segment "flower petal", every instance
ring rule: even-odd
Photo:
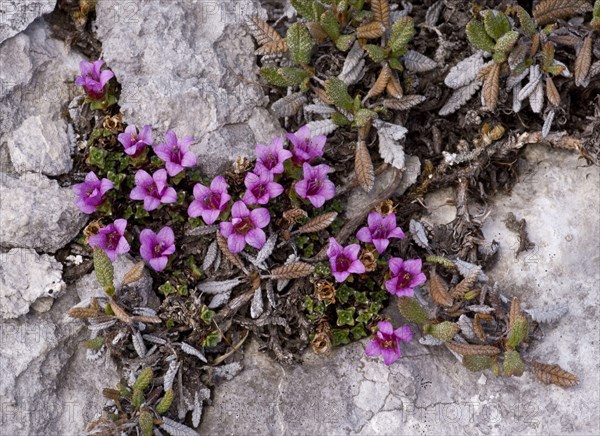
[[[382,351],[380,346],[377,340],[374,339],[369,342],[365,348],[365,354],[370,357],[375,357],[381,355]]]
[[[351,260],[356,260],[360,251],[360,245],[358,244],[351,244],[343,248],[343,250],[344,254]]]
[[[246,242],[244,236],[237,234],[233,233],[228,237],[227,241],[228,243],[228,247],[231,252],[235,254],[241,252],[244,248],[246,244]]]
[[[154,270],[158,272],[164,270],[166,267],[168,262],[168,258],[165,256],[160,256],[162,257],[154,258],[149,260],[149,263]]]
[[[228,187],[227,183],[224,177],[222,176],[216,176],[212,181],[210,186],[211,190],[221,193],[223,193],[227,191]]]
[[[366,273],[366,269],[363,263],[359,260],[354,260],[351,264],[347,271],[351,273],[360,274]]]
[[[294,188],[299,197],[306,199],[307,198],[308,186],[308,180],[304,179],[299,181],[294,185]]]
[[[385,321],[382,321],[378,322],[377,327],[378,331],[384,334],[390,335],[393,334],[393,328],[392,324],[388,321],[383,320]]]
[[[370,228],[376,227],[380,225],[381,223],[382,217],[380,213],[376,212],[373,212],[369,213],[367,221]]]
[[[180,164],[167,161],[165,165],[166,171],[170,177],[173,177],[183,171],[184,167]]]
[[[225,237],[229,237],[233,232],[233,226],[231,222],[221,222],[220,225],[220,231],[221,235]]]
[[[350,275],[351,274],[347,271],[339,272],[333,271],[332,273],[337,282],[341,283],[345,281]]]
[[[357,232],[356,237],[357,239],[362,242],[368,243],[372,242],[372,238],[370,230],[366,227],[363,227]]]
[[[270,222],[271,217],[268,209],[264,208],[257,208],[250,212],[250,217],[255,226],[260,229],[266,227]]]
[[[146,211],[151,211],[156,209],[161,205],[160,201],[156,198],[151,196],[147,196],[143,198],[144,202],[144,206],[143,206]]]
[[[399,328],[394,331],[394,335],[399,339],[406,343],[410,342],[411,341],[413,337],[413,333],[409,326],[406,325]]]
[[[176,192],[174,188],[170,187],[162,194],[161,198],[161,202],[167,204],[169,204],[177,202],[178,197]]]
[[[266,240],[266,236],[264,231],[260,229],[252,229],[246,234],[245,239],[246,243],[257,249],[261,249],[264,245]]]
[[[165,226],[159,231],[157,235],[157,239],[161,242],[166,245],[170,245],[174,244],[175,240],[175,236],[173,231],[171,227],[167,226]]]
[[[193,194],[196,199],[196,200],[201,201],[212,192],[210,191],[212,190],[200,183],[196,183],[193,189]],[[212,188],[212,183],[211,186]]]
[[[388,264],[390,269],[393,274],[394,275],[398,275],[402,269],[404,263],[403,259],[396,257],[389,259]]]
[[[409,259],[405,261],[404,262],[404,266],[403,264],[405,270],[415,276],[421,272],[422,267],[422,263],[421,259],[417,258],[418,259]]]
[[[385,251],[389,244],[389,240],[387,239],[373,239],[373,243],[375,246],[379,254],[383,253]]]
[[[242,218],[246,217],[250,215],[250,211],[248,209],[246,205],[243,201],[237,201],[232,205],[231,216],[234,218]]]
[[[399,350],[395,350],[390,348],[384,348],[382,351],[384,362],[388,366],[393,364],[400,356]]]
[[[123,235],[126,229],[127,224],[127,220],[125,219],[119,218],[121,219],[116,219],[114,222],[114,226],[120,235]]]
[[[214,223],[218,218],[220,214],[220,210],[204,210],[201,214],[203,221],[208,225],[210,225]]]

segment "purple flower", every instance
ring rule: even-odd
[[[274,174],[280,174],[284,172],[283,162],[292,157],[292,153],[290,151],[283,148],[283,138],[278,137],[273,139],[270,146],[266,146],[263,144],[257,144],[255,149],[257,160],[255,170],[266,170]]]
[[[378,330],[369,344],[365,347],[365,354],[370,357],[379,356],[383,354],[384,362],[388,366],[394,363],[401,355],[400,342],[408,343],[413,338],[413,333],[410,328],[406,325],[394,330],[392,324],[388,321],[380,321],[377,325]]]
[[[213,224],[217,219],[220,214],[226,207],[231,197],[227,193],[228,186],[223,176],[218,176],[213,179],[209,188],[199,183],[194,186],[193,193],[195,198],[188,208],[188,216],[195,217],[201,216],[204,221],[207,225]]]
[[[174,253],[176,248],[174,243],[175,239],[173,230],[167,226],[161,229],[157,234],[149,229],[144,229],[140,235],[140,243],[141,241],[140,253],[143,259],[149,262],[152,268],[156,271],[162,271],[166,266],[168,262],[168,256]]]
[[[184,167],[192,167],[196,165],[196,157],[192,152],[188,151],[190,145],[193,141],[193,137],[184,137],[178,140],[177,136],[173,130],[169,130],[165,135],[165,143],[161,143],[154,147],[154,150],[158,157],[166,163],[165,166],[168,174],[172,177],[183,171]]]
[[[259,208],[249,211],[246,205],[243,201],[238,201],[233,204],[231,212],[232,219],[231,222],[220,222],[220,233],[228,239],[228,248],[233,253],[241,252],[244,248],[246,243],[257,249],[263,248],[267,237],[262,229],[270,223],[270,216],[269,211],[265,208]]]
[[[161,203],[168,204],[177,202],[177,193],[172,187],[168,187],[166,182],[167,178],[167,172],[163,169],[159,169],[151,177],[145,170],[138,170],[135,176],[136,187],[133,188],[130,194],[130,198],[134,200],[144,200],[144,209],[147,211],[155,210]]]
[[[144,126],[139,133],[135,125],[129,125],[124,132],[118,135],[118,140],[124,147],[125,154],[135,157],[142,153],[145,148],[153,143],[152,134],[152,128],[148,125]]]
[[[81,75],[77,77],[75,83],[78,85],[83,87],[86,93],[91,99],[98,100],[102,99],[105,93],[105,88],[110,79],[114,77],[114,73],[107,69],[101,71],[101,67],[105,64],[103,60],[99,60],[92,62],[80,61],[80,69]]]
[[[369,243],[373,243],[380,254],[383,253],[390,243],[389,238],[399,238],[401,239],[405,237],[404,232],[396,224],[396,215],[392,213],[384,217],[379,212],[371,212],[368,216],[368,227],[363,227],[357,232],[356,237],[362,242]]]
[[[335,195],[335,185],[327,177],[330,167],[324,164],[322,164],[314,167],[304,162],[303,167],[304,179],[295,184],[295,192],[302,198],[307,199],[311,202],[313,206],[318,208],[323,206],[324,202],[334,197]]]
[[[343,247],[332,237],[329,241],[329,246],[327,252],[332,272],[337,282],[344,282],[349,276],[352,273],[363,274],[366,270],[366,269],[362,262],[357,258],[361,247],[357,244],[353,244]]]
[[[96,211],[97,207],[100,206],[104,199],[104,194],[109,190],[113,188],[113,183],[108,179],[99,180],[97,176],[94,172],[90,172],[86,175],[84,183],[73,185],[72,189],[78,197],[75,202],[81,211],[86,214],[91,214]]]
[[[402,258],[391,258],[388,263],[392,275],[390,280],[386,281],[385,286],[390,293],[400,297],[412,297],[414,294],[414,287],[425,283],[426,279],[425,274],[421,272],[422,264],[421,259],[412,259],[404,261]]]
[[[261,170],[258,174],[252,173],[247,173],[244,183],[247,189],[243,197],[243,201],[248,205],[259,204],[263,205],[268,203],[269,200],[283,194],[284,188],[278,183],[274,182],[274,174],[266,170]]]
[[[114,262],[119,254],[123,254],[129,252],[130,246],[125,237],[124,234],[127,224],[127,220],[123,219],[117,219],[114,222],[99,230],[98,234],[90,236],[87,240],[91,248],[100,248],[106,253],[110,260]]]
[[[295,133],[287,133],[286,136],[292,143],[294,147],[292,151],[292,162],[297,165],[301,165],[306,162],[310,162],[315,158],[323,155],[323,148],[326,142],[326,135],[319,135],[311,138],[311,133],[308,126],[303,126]]]

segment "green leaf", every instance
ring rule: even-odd
[[[347,303],[350,297],[353,293],[353,289],[349,287],[346,285],[342,285],[336,290],[335,294],[336,300],[343,304]]]
[[[99,248],[94,248],[93,253],[93,259],[95,274],[99,283],[108,295],[112,296],[114,292],[114,268],[112,263],[109,258],[103,250]]]
[[[173,389],[170,389],[165,392],[165,394],[155,408],[156,412],[161,415],[165,414],[169,409],[173,401],[174,397],[174,393]]]
[[[149,386],[152,380],[153,376],[153,372],[151,368],[147,367],[140,371],[132,387],[135,391],[137,389],[143,391]]]
[[[350,332],[348,329],[332,329],[331,334],[332,332],[332,346],[335,347],[342,345],[350,344],[350,340],[349,336]]]
[[[336,77],[332,77],[325,82],[325,90],[328,98],[337,106],[348,111],[352,111],[353,105],[353,99],[349,94],[347,90],[347,85],[340,79]]]
[[[472,355],[463,356],[463,365],[469,370],[475,372],[479,372],[484,370],[490,368],[492,364],[492,360],[490,356]]]
[[[458,332],[459,328],[457,324],[448,321],[444,321],[444,322],[437,324],[432,325],[429,334],[434,337],[438,339],[446,342],[452,340]]]
[[[151,412],[144,410],[140,414],[138,421],[141,432],[143,436],[152,436],[153,432],[154,424],[153,416]]]
[[[337,41],[340,35],[340,29],[339,24],[334,14],[330,9],[321,14],[320,23],[322,28],[333,41]]]
[[[389,67],[400,72],[404,72],[404,68],[402,64],[399,59],[395,58],[392,58],[388,60]]]
[[[346,52],[352,45],[355,39],[355,35],[340,35],[336,41],[335,43],[337,48],[341,51]]]
[[[528,334],[529,327],[527,318],[522,315],[518,315],[510,327],[510,330],[506,342],[507,347],[512,349],[516,348],[519,344],[527,338]]]
[[[289,52],[293,62],[300,65],[307,65],[310,61],[310,56],[313,44],[312,38],[307,28],[301,22],[296,22],[289,27],[286,36]]]
[[[508,56],[507,52],[501,51],[495,51],[492,57],[493,61],[497,64],[501,64],[507,61],[508,57]]]
[[[476,20],[471,20],[466,27],[466,31],[467,37],[470,43],[475,47],[490,53],[494,51],[495,44],[493,40],[486,32],[484,26],[480,21]]]
[[[371,121],[378,118],[378,114],[372,110],[366,109],[360,109],[355,113],[354,124],[358,127],[362,127],[366,125]]]
[[[87,349],[96,350],[100,350],[104,344],[105,340],[106,339],[102,336],[98,336],[98,337],[84,341],[83,346]]]
[[[554,45],[551,41],[547,41],[544,45],[542,49],[542,68],[544,71],[548,71],[548,68],[554,64],[555,50]]]
[[[351,125],[351,123],[343,114],[336,112],[335,113],[331,115],[331,118],[334,123],[339,126],[347,126]]]
[[[427,314],[417,301],[416,299],[408,297],[400,297],[397,302],[399,309],[401,315],[409,322],[413,322],[421,325],[428,321],[429,318]]]
[[[139,409],[144,402],[145,401],[143,393],[143,391],[134,388],[132,397],[131,401],[133,406],[137,409]]]
[[[319,3],[313,0],[291,0],[292,5],[300,15],[307,19],[311,21],[319,21],[319,18],[324,9]]]
[[[350,307],[352,308],[344,309],[337,309],[337,326],[342,326],[347,325],[352,326],[355,324],[354,317],[355,307]]]
[[[537,26],[535,22],[529,14],[524,8],[520,6],[516,6],[516,12],[519,19],[520,25],[524,32],[531,36],[535,34],[537,30]]]
[[[162,292],[165,296],[169,296],[168,295],[176,292],[176,290],[174,286],[168,281],[159,286],[158,289],[158,290]]]
[[[218,330],[214,330],[209,334],[207,336],[203,341],[202,343],[203,347],[209,348],[217,346],[218,344],[221,340],[221,335]]]
[[[108,155],[108,151],[97,147],[90,147],[88,158],[86,160],[86,164],[96,166],[101,169],[105,169],[106,159]]]
[[[501,51],[506,53],[510,52],[513,48],[519,37],[519,33],[516,31],[510,31],[501,36],[497,41],[495,45],[495,51]]]
[[[508,377],[513,376],[519,377],[524,374],[525,367],[523,362],[518,352],[513,350],[505,352],[504,358],[503,367],[504,376]]]
[[[309,75],[304,69],[291,67],[278,68],[276,67],[262,67],[260,70],[261,77],[269,83],[276,86],[284,87],[301,84]]]
[[[407,50],[407,45],[413,37],[415,32],[414,23],[413,19],[405,15],[393,23],[389,40],[388,45],[391,49],[394,56],[401,56],[405,54]]]
[[[355,326],[350,330],[353,336],[354,340],[358,340],[367,336],[367,332],[366,332],[363,324],[358,324]]]
[[[510,30],[511,26],[507,16],[503,13],[495,10],[487,10],[484,14],[484,25],[486,33],[490,36],[495,40],[497,40]]]
[[[368,55],[375,63],[379,63],[383,61],[386,57],[386,54],[385,49],[380,46],[371,44],[368,44],[364,46],[364,48]]]

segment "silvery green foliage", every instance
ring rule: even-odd
[[[140,332],[136,330],[132,335],[132,343],[136,352],[140,358],[144,358],[145,357],[147,353],[147,349],[144,342],[143,338]]]
[[[518,100],[522,101],[529,97],[535,90],[537,86],[541,79],[541,73],[538,65],[537,64],[530,67],[529,72],[529,82],[519,91],[518,96]]]
[[[430,335],[425,335],[419,339],[419,343],[423,345],[430,346],[436,346],[441,345],[445,342]]]
[[[556,110],[552,109],[546,113],[543,126],[542,129],[542,137],[545,138],[550,132],[552,124],[555,115],[555,111]]]
[[[198,290],[204,293],[209,294],[219,294],[227,292],[231,290],[238,285],[243,282],[243,278],[239,277],[233,279],[221,281],[210,281],[200,282],[197,286]]]
[[[192,346],[184,342],[181,342],[180,347],[181,345],[181,350],[187,354],[189,354],[195,356],[199,359],[205,363],[207,363],[207,360],[203,354],[198,350]]]
[[[524,311],[535,321],[541,323],[550,323],[554,322],[558,320],[568,313],[568,306],[565,302],[565,304],[559,304],[548,306],[543,307],[535,309],[525,309]]]
[[[544,86],[542,81],[540,80],[534,90],[529,96],[529,103],[531,108],[534,113],[540,113],[542,110],[544,102]]]
[[[102,323],[94,323],[92,320],[88,326],[88,329],[93,332],[97,332],[111,327],[116,324],[117,320],[113,319]]]
[[[482,81],[476,80],[466,85],[455,90],[444,106],[440,110],[438,113],[443,116],[451,114],[463,106],[466,102],[472,98],[474,94],[478,91],[482,84]]]
[[[212,266],[216,259],[217,258],[218,248],[216,240],[214,240],[209,246],[206,253],[205,257],[203,261],[203,270],[206,271]]]
[[[132,311],[134,315],[141,316],[146,316],[153,317],[157,315],[156,311],[148,307],[134,307]]]
[[[160,426],[161,429],[165,431],[172,436],[198,436],[198,433],[193,429],[185,425],[171,419],[163,416],[161,417],[162,423]]]
[[[425,72],[433,70],[437,65],[435,61],[424,55],[418,52],[411,50],[409,50],[403,58],[404,64],[409,71],[416,72]]]
[[[265,262],[271,255],[276,245],[277,239],[277,234],[273,232],[270,236],[263,247],[258,252],[255,260],[257,264],[261,264]]]
[[[471,263],[459,259],[455,259],[454,263],[458,270],[460,274],[464,277],[470,276],[475,270],[479,271],[478,277],[478,281],[484,282],[488,281],[488,277],[486,275],[481,269],[481,267]]]
[[[339,127],[330,119],[326,119],[324,120],[312,121],[307,124],[312,136],[321,135],[329,135]]]
[[[531,69],[527,68],[518,75],[515,76],[509,75],[506,82],[506,90],[509,91],[516,87],[516,86],[521,84],[522,80],[529,75],[530,70]]]
[[[405,159],[404,146],[398,142],[403,139],[407,133],[407,129],[403,126],[385,122],[380,120],[375,120],[373,124],[377,129],[379,141],[379,151],[382,158],[385,162],[400,170],[405,168]]]
[[[192,415],[192,423],[195,428],[199,426],[202,414],[202,401],[200,401],[198,396],[198,392],[197,391],[194,395],[194,401]]]
[[[266,285],[266,289],[267,297],[269,304],[272,308],[275,308],[276,304],[274,291],[273,284],[271,280],[268,280]]]
[[[214,309],[219,307],[228,302],[231,296],[231,291],[220,293],[214,296],[208,306],[209,309]]]
[[[165,374],[163,380],[163,387],[165,391],[172,389],[175,378],[180,366],[180,362],[176,360],[172,360],[169,364],[169,368]]]
[[[466,309],[476,313],[489,314],[495,311],[493,308],[487,305],[468,305],[470,306],[466,306]]]
[[[439,19],[445,3],[443,0],[438,0],[429,7],[426,13],[425,18],[425,23],[430,27],[435,27]]]
[[[166,340],[157,336],[149,334],[145,334],[142,336],[145,341],[155,344],[160,345],[164,345],[168,342]]]
[[[228,381],[233,379],[237,375],[240,373],[243,368],[239,362],[234,362],[218,366],[213,369],[213,379],[223,379]]]
[[[303,110],[307,113],[314,113],[320,115],[331,115],[336,112],[336,109],[331,106],[321,102],[318,102],[318,103],[306,105]]]
[[[483,54],[479,51],[473,55],[462,60],[452,68],[450,70],[444,81],[447,86],[453,89],[458,89],[470,84],[475,81],[480,70],[483,66]]]
[[[513,101],[512,108],[515,113],[517,113],[521,110],[522,106],[521,100],[518,97],[519,92],[521,91],[522,87],[521,83],[519,82],[512,88],[513,90],[513,94],[512,92],[513,97]]]
[[[291,94],[284,97],[272,104],[271,109],[280,117],[287,117],[295,115],[302,107],[307,101],[306,96],[301,92],[298,92]]]
[[[459,327],[462,335],[468,339],[468,340],[473,341],[477,340],[476,336],[473,329],[473,323],[472,319],[467,316],[463,314],[459,318],[457,324]]]
[[[116,346],[120,341],[124,339],[127,335],[125,331],[120,331],[113,339],[111,342],[113,346]]]
[[[420,222],[413,219],[412,218],[409,224],[409,229],[412,237],[415,243],[420,247],[425,249],[429,248],[429,244],[424,227]]]
[[[338,77],[345,83],[348,85],[356,84],[364,75],[364,69],[365,61],[363,58],[364,52],[359,43],[355,41],[351,49],[347,55],[343,66],[342,71]]]
[[[264,309],[263,301],[262,288],[261,286],[258,286],[254,294],[251,304],[250,310],[251,318],[255,319],[259,317],[263,313]]]

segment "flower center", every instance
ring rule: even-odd
[[[264,196],[268,191],[266,186],[263,184],[259,184],[261,185],[256,186],[252,191],[255,197],[260,198]]]
[[[274,156],[272,152],[269,153],[269,154],[263,162],[263,164],[266,168],[270,170],[274,168],[277,164],[279,159],[275,156]]]
[[[131,142],[134,143],[135,143],[137,139],[136,138],[136,134],[132,133],[131,136]]]
[[[402,288],[410,287],[409,286],[412,279],[412,275],[408,272],[404,272],[404,274],[399,274],[398,276],[397,287]]]
[[[385,348],[391,348],[393,345],[393,341],[391,340],[384,340],[386,341],[382,341],[381,346]]]
[[[108,234],[107,235],[107,248],[111,250],[115,250],[117,247],[120,236],[117,232],[114,231]]]
[[[158,189],[155,183],[153,183],[146,186],[146,191],[149,196],[157,197],[158,198],[159,196]]]
[[[154,246],[154,250],[153,251],[155,256],[157,257],[161,257],[162,255],[162,254],[164,243],[160,242]]]
[[[388,234],[387,229],[383,224],[380,224],[372,233],[373,240],[374,239],[386,239]]]
[[[180,148],[178,146],[174,146],[171,152],[171,161],[174,163],[181,163],[181,161],[182,157]]]
[[[313,178],[308,180],[307,187],[307,195],[310,196],[319,194],[320,191],[323,183],[320,179],[316,178]]]
[[[211,193],[204,197],[203,201],[202,202],[205,207],[212,210],[216,210],[220,209],[220,204],[221,196],[219,193],[211,192]]]
[[[239,219],[239,222],[233,224],[233,227],[234,233],[244,236],[251,230],[255,227],[254,224],[250,218],[251,217],[247,217]]]
[[[351,261],[346,257],[347,256],[341,255],[336,258],[336,270],[340,272],[347,271],[351,264]]]

